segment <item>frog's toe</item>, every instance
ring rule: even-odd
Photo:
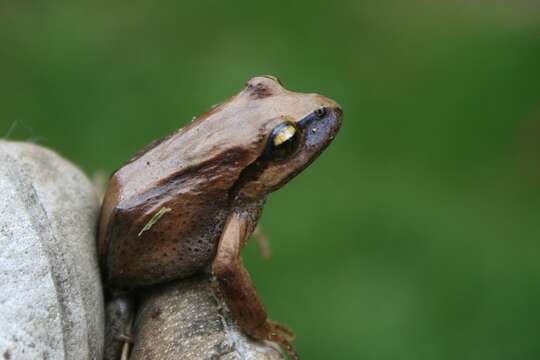
[[[279,344],[287,353],[290,358],[294,360],[301,360],[291,343],[294,339],[294,334],[286,326],[273,321],[267,320],[266,324],[269,331],[266,339],[272,342]]]
[[[275,321],[271,320],[267,320],[273,332],[277,332],[278,333],[285,338],[288,342],[292,342],[295,340],[295,336],[293,332],[285,325]]]

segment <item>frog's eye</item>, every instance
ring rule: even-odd
[[[292,122],[285,122],[278,125],[273,129],[269,139],[268,148],[268,155],[276,159],[282,159],[294,153],[297,149],[300,142],[300,129]]]

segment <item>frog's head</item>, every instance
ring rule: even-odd
[[[315,160],[319,155],[333,140],[341,125],[342,113],[341,107],[334,101],[318,94],[298,93],[286,90],[277,78],[270,76],[259,76],[249,80],[242,92],[224,104],[244,119],[241,132],[248,134],[251,141],[249,145],[254,160],[242,172],[233,189],[239,199],[258,199],[281,187]]]

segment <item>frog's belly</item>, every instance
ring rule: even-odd
[[[164,217],[164,221],[160,221],[141,237],[130,241],[119,241],[111,252],[111,256],[108,260],[109,285],[114,288],[134,288],[188,277],[203,270],[211,263],[214,258],[228,212],[224,210],[214,210],[206,213],[205,218],[195,218],[196,222],[190,226],[178,227],[178,219],[171,217]],[[170,228],[175,226],[178,230],[177,236],[170,236]]]

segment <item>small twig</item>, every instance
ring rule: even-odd
[[[172,209],[167,207],[163,207],[155,214],[154,215],[143,228],[138,234],[138,238],[139,237],[145,232],[149,230],[167,213],[172,211]]]
[[[122,352],[121,359],[119,360],[128,360],[129,358],[129,354],[131,345],[132,345],[130,340],[129,342],[127,338],[122,347]],[[131,337],[132,327],[132,322],[128,323],[126,330],[127,334],[129,334]]]
[[[8,130],[4,136],[3,139],[8,140],[11,135],[17,126],[18,124],[18,120],[14,120],[10,126]]]

